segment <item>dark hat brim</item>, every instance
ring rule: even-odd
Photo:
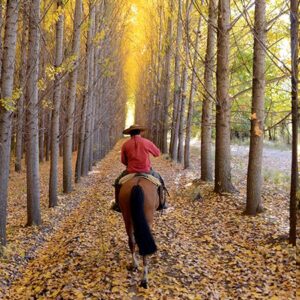
[[[123,134],[129,134],[133,131],[136,130],[140,130],[141,132],[146,130],[147,129],[143,126],[135,125],[133,125],[123,131]]]

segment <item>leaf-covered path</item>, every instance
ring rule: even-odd
[[[264,191],[266,212],[255,218],[242,216],[244,197],[243,191],[238,195],[218,196],[212,192],[212,184],[199,183],[203,200],[193,201],[195,191],[193,181],[199,174],[193,170],[183,171],[180,166],[169,161],[163,157],[153,160],[153,165],[164,177],[170,189],[171,197],[169,201],[174,209],[166,214],[157,213],[154,231],[159,251],[151,257],[149,282],[151,287],[147,290],[138,287],[140,272],[133,273],[128,271],[126,267],[131,260],[122,218],[120,214],[113,212],[109,208],[113,195],[112,182],[122,169],[119,159],[120,142],[95,168],[87,180],[91,186],[83,194],[79,204],[66,215],[44,244],[40,246],[33,258],[20,270],[20,274],[6,293],[6,299],[237,299],[296,299],[295,251],[286,244],[287,227],[286,195],[275,194],[271,188]]]

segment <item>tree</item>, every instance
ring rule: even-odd
[[[255,0],[255,17],[253,35],[254,33],[254,47],[253,70],[252,99],[251,122],[251,131],[249,155],[247,178],[247,197],[246,214],[250,215],[254,215],[257,213],[262,211],[261,194],[262,182],[262,160],[263,146],[264,114],[265,81],[265,52],[266,28],[265,13],[266,5],[265,0]]]
[[[22,23],[21,48],[25,50],[21,52],[21,61],[19,71],[19,86],[21,93],[20,97],[17,104],[17,118],[16,141],[16,148],[15,157],[16,155],[15,164],[15,171],[20,172],[22,168],[21,164],[23,144],[23,135],[24,105],[25,91],[26,73],[27,55],[27,51],[25,51],[27,43],[28,35],[27,36],[28,28],[28,21],[27,10],[25,1],[23,2],[22,13],[23,18]]]
[[[53,207],[57,205],[57,197],[58,173],[57,166],[58,168],[59,146],[60,137],[59,132],[59,124],[61,101],[62,96],[61,91],[62,79],[61,81],[62,72],[61,67],[63,60],[63,47],[64,25],[64,16],[62,10],[62,0],[57,0],[57,10],[60,11],[56,25],[56,33],[55,56],[55,64],[54,66],[56,71],[55,76],[54,82],[53,103],[53,107],[51,125],[51,150],[50,167],[49,190],[49,207]]]
[[[199,48],[199,43],[201,32],[201,27],[202,17],[203,16],[199,15],[198,24],[196,34],[196,38],[194,48],[194,55],[192,65],[192,72],[190,88],[189,102],[188,107],[188,111],[186,129],[185,147],[184,152],[184,168],[188,168],[190,165],[190,141],[191,135],[192,123],[194,100],[194,96],[196,89],[196,74],[198,70],[197,69],[198,54]]]
[[[2,63],[1,76],[1,90],[0,113],[0,244],[4,246],[6,245],[6,228],[7,206],[7,194],[9,171],[10,156],[11,136],[12,116],[14,105],[12,97],[13,89],[16,43],[17,31],[18,9],[19,4],[17,0],[7,0],[5,24],[4,42]]]
[[[174,89],[173,106],[172,121],[171,134],[170,151],[170,155],[173,160],[176,160],[178,155],[178,140],[179,122],[178,115],[180,99],[181,90],[180,73],[180,65],[181,59],[180,54],[180,50],[182,42],[182,0],[178,0],[178,8],[177,25],[176,48],[175,58],[174,81]]]
[[[89,25],[87,41],[87,57],[86,64],[87,62],[86,75],[87,79],[86,84],[87,91],[84,101],[86,101],[87,109],[85,124],[85,133],[83,153],[82,162],[82,176],[87,176],[92,167],[93,155],[93,137],[94,131],[93,127],[94,107],[94,97],[93,92],[95,83],[94,74],[94,46],[93,42],[95,31],[95,7],[91,0],[89,3],[89,12],[90,10],[89,19]]]
[[[26,105],[26,164],[27,186],[27,225],[40,225],[41,221],[40,206],[39,157],[39,126],[38,122],[39,120],[38,116],[39,112],[38,105],[39,98],[38,97],[38,80],[39,70],[40,30],[39,26],[40,18],[40,0],[32,0],[30,4],[29,27],[28,63],[27,71],[28,77],[27,82]]]
[[[80,51],[80,42],[82,6],[82,0],[76,0],[73,28],[72,53],[73,58],[74,56],[74,63],[73,68],[69,76],[69,88],[67,97],[66,118],[66,130],[63,148],[63,189],[64,193],[68,193],[72,191],[73,187],[72,182],[72,152],[73,140],[74,122],[74,118],[76,95],[76,87],[78,74],[78,70]]]
[[[177,161],[182,163],[184,159],[184,145],[183,147],[186,118],[186,102],[188,86],[188,78],[189,56],[189,44],[190,46],[189,37],[189,32],[190,14],[192,7],[192,3],[189,3],[189,1],[186,1],[185,23],[185,31],[186,33],[184,41],[184,60],[182,68],[182,72],[181,81],[182,79],[181,88],[178,109],[178,153]]]
[[[213,170],[212,147],[212,107],[214,100],[214,72],[216,39],[217,17],[217,0],[209,0],[209,13],[207,29],[207,39],[205,59],[204,84],[204,96],[202,108],[201,131],[201,179],[204,181],[213,181]]]
[[[299,119],[299,110],[298,89],[299,75],[298,71],[299,51],[299,0],[291,0],[290,16],[291,24],[290,32],[291,38],[291,95],[292,117],[292,162],[291,177],[290,200],[290,223],[289,242],[295,246],[297,238],[297,191],[299,188],[298,165],[298,141]]]
[[[162,117],[162,153],[168,153],[167,135],[168,137],[169,123],[168,112],[170,100],[170,93],[171,73],[171,69],[172,47],[172,40],[173,22],[173,18],[172,13],[174,6],[174,1],[170,0],[168,17],[168,21],[166,37],[166,46],[164,60],[164,66],[162,76],[162,83],[161,87],[162,91],[161,96],[162,94],[162,104],[163,102]]]
[[[229,33],[231,25],[230,22],[230,0],[219,0],[218,17],[217,51],[217,82],[216,117],[216,139],[215,162],[215,191],[219,193],[226,192],[234,192],[235,189],[231,182],[231,165],[230,142],[230,113],[231,105],[229,97],[229,80],[230,76],[229,63],[229,54],[230,50],[229,37]]]

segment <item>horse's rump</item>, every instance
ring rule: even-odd
[[[119,202],[128,236],[134,235],[140,251],[140,255],[146,255],[154,253],[157,250],[151,233],[151,228],[153,221],[155,211],[159,204],[157,189],[155,185],[146,179],[137,177],[136,176],[122,185],[119,196]]]

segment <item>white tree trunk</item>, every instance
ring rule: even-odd
[[[27,193],[27,225],[39,225],[41,222],[40,207],[40,189],[39,166],[39,131],[38,116],[39,112],[38,107],[38,79],[39,69],[40,31],[39,27],[40,19],[40,0],[32,0],[30,4],[29,31],[28,62],[27,74],[28,74],[27,84],[26,105],[27,103],[26,118],[26,149]]]
[[[76,89],[78,73],[78,69],[80,52],[80,35],[81,31],[82,11],[82,0],[76,0],[74,19],[73,31],[72,54],[75,58],[73,69],[70,74],[69,83],[69,89],[67,97],[66,118],[66,131],[63,148],[63,189],[64,193],[71,192],[73,187],[72,172],[72,150],[73,138],[74,120],[74,116],[76,97]]]
[[[57,205],[58,176],[58,171],[59,145],[60,138],[59,131],[59,123],[61,103],[61,73],[57,73],[55,76],[54,84],[53,107],[51,125],[51,147],[50,170],[49,193],[49,207],[53,207]],[[64,17],[63,13],[61,13],[56,23],[56,34],[55,67],[57,68],[61,66],[63,59],[63,48],[64,26]],[[57,0],[57,7],[58,9],[62,7],[62,0]]]
[[[205,60],[204,83],[204,88],[205,88],[202,108],[201,129],[201,179],[204,181],[213,181],[213,169],[212,146],[212,108],[214,100],[214,83],[215,59],[216,38],[217,16],[217,0],[209,0],[209,16],[207,30],[207,40]]]
[[[8,185],[10,156],[11,136],[12,110],[7,106],[13,106],[11,99],[13,87],[15,60],[17,30],[18,10],[18,0],[7,0],[6,17],[6,23],[5,28],[3,54],[1,74],[1,99],[4,99],[4,102],[0,102],[0,245],[6,245],[6,228],[7,206],[7,191]]]
[[[178,118],[179,102],[181,92],[180,73],[180,65],[181,61],[180,56],[180,50],[182,42],[182,0],[178,0],[178,9],[177,26],[176,49],[175,59],[174,80],[174,98],[173,103],[172,126],[171,131],[170,154],[173,160],[177,159],[178,149],[178,138],[179,122]]]
[[[188,111],[186,129],[185,145],[184,154],[184,168],[188,168],[190,165],[190,146],[191,130],[192,126],[193,108],[194,95],[196,90],[195,79],[196,81],[197,66],[200,34],[202,17],[200,14],[199,18],[198,23],[197,33],[196,31],[195,49],[192,66],[192,73],[190,91],[189,100]]]
[[[17,121],[16,140],[15,167],[15,171],[20,172],[22,168],[21,161],[22,157],[23,143],[23,137],[24,105],[24,101],[25,97],[24,94],[25,90],[27,59],[27,43],[28,33],[27,35],[28,27],[28,18],[27,14],[28,14],[27,10],[24,4],[22,13],[23,15],[21,43],[20,48],[25,50],[21,52],[21,60],[19,72],[19,87],[22,92],[18,101],[17,108]]]

